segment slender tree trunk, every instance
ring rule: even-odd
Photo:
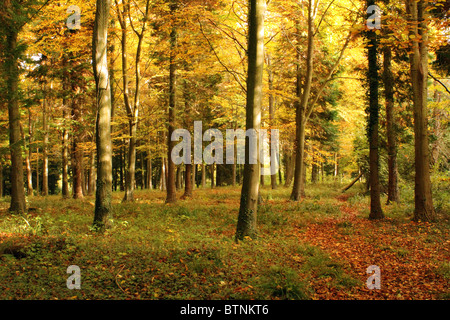
[[[406,0],[406,5],[408,17],[410,24],[410,35],[415,37],[412,41],[412,51],[410,54],[410,72],[413,91],[414,117],[415,155],[415,202],[414,221],[432,221],[436,220],[436,214],[433,205],[431,187],[429,154],[428,133],[427,103],[428,93],[427,87],[428,71],[428,34],[426,22],[427,20],[427,7],[428,1],[418,0],[420,1]]]
[[[237,141],[233,141],[234,156],[234,160],[232,166],[232,186],[236,186],[237,180]],[[234,128],[236,131],[237,127],[237,123],[235,120]]]
[[[148,189],[152,190],[153,189],[152,176],[152,162],[151,153],[150,149],[149,149],[147,157],[147,185]]]
[[[214,174],[215,172],[215,167],[214,163],[210,165],[210,169],[211,181],[211,188],[212,190],[215,186]]]
[[[166,191],[167,172],[166,160],[165,158],[162,158],[161,165],[160,189],[160,190],[165,191]]]
[[[29,196],[33,195],[33,185],[31,161],[32,157],[32,149],[31,144],[33,140],[33,126],[31,114],[31,110],[29,107],[28,112],[28,131],[29,135],[28,148],[28,155],[26,159],[27,182],[27,195]]]
[[[204,163],[202,163],[201,168],[202,168],[201,171],[202,171],[201,174],[201,180],[202,188],[205,188],[206,184],[206,167]]]
[[[47,107],[48,101],[46,93],[46,87],[44,83],[43,88],[43,95],[44,93],[43,102],[43,135],[44,133],[43,142],[43,164],[42,185],[43,183],[42,190],[42,195],[47,197],[48,193],[48,137],[47,114]]]
[[[167,192],[166,203],[171,203],[176,202],[176,196],[175,173],[176,169],[171,155],[174,145],[174,141],[170,140],[175,129],[176,105],[176,88],[177,84],[176,73],[176,55],[175,51],[177,46],[177,30],[175,25],[173,25],[170,37],[170,56],[169,79],[169,104],[168,135],[167,139],[168,143],[168,167]],[[176,11],[177,5],[172,2],[170,8],[172,14]]]
[[[249,7],[248,58],[247,91],[246,116],[246,130],[252,129],[256,131],[256,148],[250,149],[249,139],[247,136],[245,146],[246,160],[244,167],[244,174],[236,234],[236,241],[242,240],[245,237],[255,238],[257,234],[257,210],[259,194],[260,166],[259,151],[259,134],[261,123],[261,113],[263,78],[264,54],[264,17],[266,6],[266,0],[249,0]],[[249,163],[250,155],[256,155],[257,162],[254,164]]]
[[[104,230],[108,225],[109,216],[111,211],[112,185],[112,151],[111,128],[111,87],[109,83],[107,51],[107,42],[110,0],[97,0],[97,4],[93,37],[93,62],[94,74],[96,82],[97,102],[96,141],[97,147],[97,173],[96,196],[94,220],[93,224],[96,229],[100,231]]]
[[[274,127],[275,109],[275,100],[272,92],[274,89],[274,75],[273,77],[271,58],[270,54],[267,54],[267,64],[268,76],[269,92],[270,90],[269,97],[269,121],[271,131]],[[277,160],[277,155],[273,152],[272,147],[272,132],[269,136],[270,154],[270,162],[272,167]],[[271,188],[276,190],[277,186],[277,182],[276,177],[277,173],[273,173],[271,176]]]
[[[296,93],[297,97],[296,106],[296,152],[294,178],[294,183],[290,199],[296,201],[300,200],[304,193],[304,179],[303,177],[305,168],[304,163],[305,135],[306,125],[307,119],[306,114],[309,101],[312,84],[314,53],[314,8],[313,1],[311,0],[308,3],[308,41],[306,61],[306,74],[303,86],[303,91],[301,88],[301,72],[299,64],[297,66],[297,74]],[[300,51],[298,48],[298,63],[300,63]]]
[[[397,143],[395,126],[394,95],[393,86],[394,84],[391,66],[392,55],[392,51],[389,46],[385,46],[383,53],[383,76],[385,95],[386,119],[387,142],[388,162],[388,196],[387,203],[398,202],[398,179],[397,156]]]
[[[83,151],[80,145],[81,141],[80,137],[81,131],[77,128],[74,131],[72,139],[72,158],[71,156],[72,163],[72,167],[73,177],[72,175],[73,183],[73,199],[80,199],[84,197],[83,192],[83,177],[82,179],[83,171]],[[80,112],[80,108],[78,99],[74,98],[72,105],[72,118],[75,123],[76,128],[78,125],[77,124],[81,119]]]
[[[123,201],[133,201],[135,173],[136,153],[135,139],[136,133],[136,125],[134,117],[134,111],[131,105],[129,90],[128,69],[128,63],[127,58],[128,54],[127,49],[128,45],[127,40],[127,27],[128,11],[130,10],[129,3],[123,2],[123,13],[118,7],[117,9],[118,17],[122,33],[121,44],[122,56],[122,71],[123,93],[124,103],[128,118],[128,127],[129,131],[127,161],[127,166],[125,172],[125,192]],[[119,7],[117,0],[116,1],[116,6]]]
[[[439,103],[441,102],[441,98],[442,92],[435,90],[434,93],[434,102],[436,103],[436,107],[433,109],[434,131],[434,135],[436,138],[432,145],[431,156],[431,161],[430,165],[434,167],[434,170],[439,170],[439,163],[440,155],[442,151],[445,147],[445,137],[446,129],[443,130],[442,120],[446,118],[446,111],[439,107]],[[439,85],[435,80],[435,86]]]
[[[8,29],[6,36],[5,59],[5,69],[6,97],[8,109],[9,123],[9,141],[11,160],[11,192],[10,211],[16,213],[22,213],[26,211],[23,168],[22,147],[23,142],[21,138],[20,127],[20,112],[18,100],[19,90],[19,71],[17,47],[17,42],[18,32],[14,26]]]
[[[367,30],[367,36],[369,41],[367,50],[368,52],[368,60],[369,102],[368,132],[369,146],[370,187],[370,208],[369,219],[380,219],[384,217],[384,215],[381,207],[380,196],[379,169],[379,139],[378,135],[379,115],[378,86],[378,77],[377,48],[378,44],[377,37],[375,30]],[[367,5],[368,7],[375,4],[375,0],[368,0]]]
[[[182,171],[181,166],[177,166],[176,169],[175,182],[176,190],[182,189],[181,188],[181,175]]]
[[[40,151],[38,147],[36,150],[36,194],[39,195],[40,193],[40,180],[39,175],[40,177],[39,170],[39,157]]]
[[[63,109],[62,113],[64,124],[63,123],[62,140],[62,198],[69,198],[69,182],[68,178],[69,170],[68,163],[69,165],[69,131],[67,128],[68,124],[67,123],[69,119],[68,106],[67,96],[69,88],[69,74],[66,69],[67,61],[65,56],[63,59],[64,76],[62,80],[63,92]]]
[[[88,195],[93,195],[95,191],[95,149],[94,149],[92,150],[91,151],[90,158],[90,162],[88,176]]]

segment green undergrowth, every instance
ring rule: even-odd
[[[319,223],[328,217],[341,218],[340,202],[335,199],[341,194],[336,184],[322,184],[308,188],[306,196],[301,202],[289,201],[290,189],[281,187],[273,191],[267,186],[261,190],[262,200],[258,213],[258,238],[235,243],[234,238],[239,206],[240,188],[195,189],[193,198],[168,205],[164,203],[164,192],[137,190],[135,203],[121,203],[122,193],[113,193],[112,227],[103,234],[97,234],[91,228],[94,208],[92,196],[82,200],[64,199],[59,196],[35,197],[28,199],[32,210],[25,215],[11,215],[6,212],[7,202],[1,203],[0,226],[0,299],[311,299],[315,294],[314,279],[328,279],[327,286],[341,291],[362,285],[343,262],[334,260],[325,252],[314,246],[301,242],[296,235],[305,231],[309,223]],[[66,285],[69,265],[78,265],[81,271],[81,290],[69,290]],[[352,206],[367,200],[360,199],[356,190],[350,196]],[[351,232],[352,224],[344,225],[340,229]],[[392,216],[402,215],[401,210],[393,209]],[[442,266],[442,272],[448,275],[448,267]]]

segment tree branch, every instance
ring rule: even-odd
[[[450,92],[448,88],[439,80],[435,77],[429,72],[428,75],[444,87],[444,88],[447,92],[448,93],[450,94]]]

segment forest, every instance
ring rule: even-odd
[[[0,300],[448,300],[450,296],[450,2],[445,0],[1,0],[0,9]],[[188,305],[177,314],[204,312]]]

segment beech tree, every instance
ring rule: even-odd
[[[245,149],[246,159],[244,166],[243,181],[236,234],[236,241],[244,239],[247,236],[251,238],[255,237],[257,233],[256,223],[259,192],[260,174],[260,163],[258,147],[259,145],[259,133],[261,122],[261,113],[263,78],[264,56],[264,15],[266,7],[266,0],[250,0],[248,22],[249,22],[248,55],[247,84],[246,121],[246,130],[254,129],[256,133],[256,138],[255,148],[250,150],[249,137],[246,137]],[[253,164],[249,163],[250,154],[256,155],[257,161]]]
[[[108,221],[111,209],[112,185],[112,151],[111,128],[111,88],[109,82],[107,47],[108,31],[109,13],[111,0],[97,0],[96,14],[95,17],[93,39],[93,68],[96,85],[97,105],[96,136],[97,158],[97,179],[94,220],[93,224],[96,229],[100,231],[108,226]]]
[[[414,119],[415,155],[415,203],[414,220],[419,221],[432,221],[436,219],[436,214],[433,205],[431,189],[430,169],[428,135],[427,99],[428,99],[428,38],[427,21],[428,17],[427,10],[428,1],[418,0],[408,0],[405,2],[408,20],[409,36],[411,41],[410,66],[411,83],[413,91]]]

